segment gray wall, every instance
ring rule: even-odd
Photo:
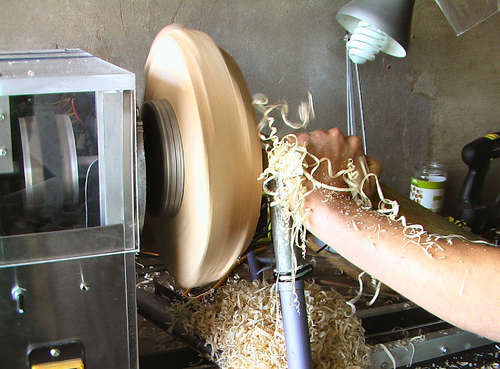
[[[251,93],[263,92],[273,100],[284,98],[294,105],[309,91],[313,92],[317,117],[310,128],[345,127],[345,55],[343,38],[344,32],[335,19],[336,12],[348,0],[269,0],[181,1],[127,0],[47,1],[3,0],[0,15],[0,49],[9,50],[78,47],[136,73],[138,100],[142,100],[144,86],[143,67],[150,45],[155,35],[163,26],[175,22],[207,32],[220,46],[233,55],[245,75]],[[457,39],[437,6],[430,0],[419,0],[415,7],[412,36],[408,57],[402,60],[380,55],[375,61],[360,67],[363,89],[369,154],[384,161],[383,181],[408,194],[409,178],[418,162],[430,158],[440,160],[449,167],[450,182],[448,198],[451,205],[456,199],[467,169],[460,159],[461,148],[468,142],[490,131],[500,131],[500,97],[499,67],[500,45],[498,38],[500,15],[494,16]],[[490,169],[487,186],[487,196],[491,201],[500,191],[500,159]]]

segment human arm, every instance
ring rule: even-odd
[[[308,221],[308,229],[351,262],[427,310],[457,326],[495,340],[500,340],[500,277],[497,269],[500,265],[500,249],[490,246],[473,244],[455,238],[452,245],[446,240],[437,241],[433,247],[425,249],[422,239],[419,245],[405,238],[403,225],[371,210],[362,210],[347,196],[322,190],[316,190],[306,199],[306,205],[310,210]],[[356,162],[358,157],[362,157],[359,139],[351,137],[346,138],[337,130],[298,135],[299,143],[306,145],[309,152],[319,157],[329,157],[335,168],[340,169],[349,155]],[[320,168],[317,179],[328,183],[329,179],[324,169]],[[378,167],[375,162],[372,167],[376,173]],[[335,186],[342,185],[337,178]],[[373,192],[373,188],[367,188],[366,192]]]

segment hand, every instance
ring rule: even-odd
[[[319,158],[328,158],[331,162],[333,174],[336,174],[340,170],[347,168],[348,160],[352,159],[355,166],[358,172],[358,184],[364,177],[361,167],[361,161],[367,163],[367,171],[379,175],[381,168],[380,162],[367,156],[363,156],[361,140],[356,136],[351,136],[345,137],[338,128],[334,128],[327,131],[317,130],[310,133],[305,133],[297,134],[298,144],[306,147],[309,153]],[[314,178],[325,184],[338,187],[348,187],[341,177],[333,179],[328,175],[328,167],[326,162],[323,162],[314,174]],[[375,181],[371,180],[366,182],[364,189],[365,194],[371,198],[376,192]]]

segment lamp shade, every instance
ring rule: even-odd
[[[354,34],[360,22],[370,25],[383,32],[388,36],[387,40],[380,51],[396,57],[405,57],[409,38],[414,0],[352,0],[340,9],[336,16],[338,22],[350,33]]]

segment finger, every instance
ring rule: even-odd
[[[320,130],[316,130],[310,133],[311,139],[313,141],[319,143],[323,143],[327,141],[328,139],[328,134],[326,131]]]
[[[346,139],[349,150],[354,153],[357,152],[361,152],[362,150],[362,144],[361,139],[357,136],[348,136]]]
[[[357,136],[348,136],[346,139],[347,149],[346,147],[346,152],[347,156],[351,158],[357,162],[359,157],[363,155],[362,144],[361,139]]]
[[[322,130],[315,130],[309,134],[309,138],[305,144],[309,153],[319,158],[326,157],[331,157],[335,152],[336,148],[338,144],[334,142],[327,132]]]
[[[376,174],[378,176],[380,175],[381,171],[381,163],[380,161],[368,156],[366,156],[367,161],[368,165],[369,172]]]
[[[343,139],[345,138],[342,132],[339,128],[336,127],[334,128],[329,129],[327,133],[331,136],[336,138]]]
[[[310,141],[308,147],[309,152],[320,158],[326,157],[332,159],[339,156],[339,155],[344,149],[344,138],[340,130],[336,129],[332,129],[328,131],[318,130],[312,132]]]
[[[297,140],[297,144],[300,146],[307,146],[307,143],[310,139],[310,135],[307,133],[298,133],[300,134],[296,134]]]

